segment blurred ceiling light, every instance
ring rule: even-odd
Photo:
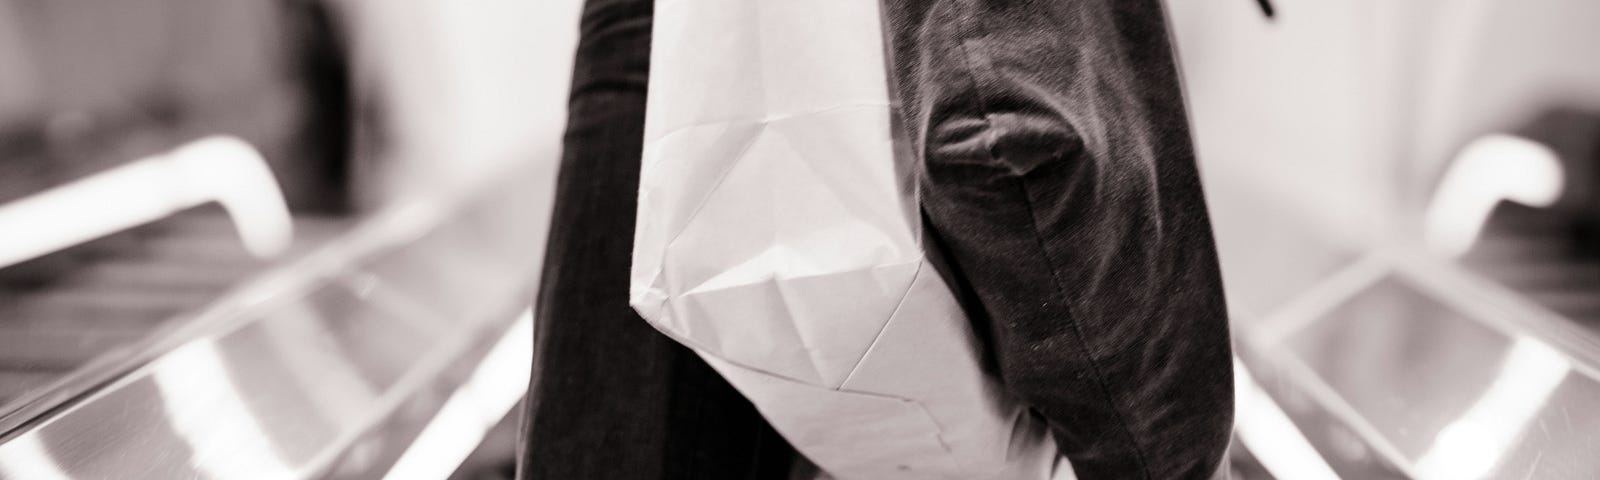
[[[1426,480],[1472,480],[1486,477],[1515,442],[1527,425],[1569,373],[1571,368],[1567,360],[1547,345],[1525,337],[1517,339],[1508,353],[1498,376],[1479,399],[1459,418],[1440,430],[1429,450],[1418,459],[1415,470],[1419,479]]]
[[[1429,247],[1451,257],[1462,255],[1473,246],[1494,208],[1502,201],[1508,200],[1534,207],[1547,207],[1553,204],[1562,193],[1565,175],[1556,153],[1545,145],[1525,138],[1503,134],[1494,134],[1479,138],[1467,145],[1455,159],[1441,180],[1425,213],[1424,224],[1424,239]]]
[[[292,221],[279,187],[261,156],[252,146],[234,137],[217,136],[200,139],[161,155],[146,158],[0,206],[0,268],[169,216],[176,212],[212,201],[220,203],[232,219],[247,250],[258,257],[269,257],[284,252],[292,240]]]
[[[1258,386],[1242,363],[1236,359],[1233,364],[1237,403],[1235,430],[1241,441],[1274,478],[1312,480],[1336,480],[1340,478],[1277,404]]]

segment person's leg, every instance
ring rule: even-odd
[[[913,147],[922,162],[922,203],[929,225],[981,331],[986,333],[1005,388],[1043,415],[1081,479],[1150,479],[1207,478],[1222,471],[1232,423],[1231,349],[1220,276],[1164,16],[1159,0],[885,0],[892,54],[891,77]]]
[[[628,307],[629,271],[641,154],[653,0],[589,0],[584,9],[550,237],[536,309],[534,372],[524,414],[519,479],[750,479],[783,478],[795,454],[763,420],[751,405],[696,355],[654,330]]]

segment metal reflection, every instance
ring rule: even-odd
[[[34,434],[27,434],[12,440],[5,444],[6,448],[0,449],[0,477],[7,478],[45,480],[70,480],[71,478],[66,472],[62,471],[55,458],[50,455],[43,442]]]
[[[310,392],[326,392],[328,395],[309,395],[311,411],[322,423],[335,424],[342,420],[360,416],[378,395],[371,382],[348,360],[348,356],[336,341],[329,338],[326,321],[318,311],[303,304],[288,304],[277,322],[265,324],[261,330],[264,342],[294,381],[285,387]]]
[[[383,478],[387,480],[428,480],[448,477],[477,446],[486,434],[522,396],[531,372],[532,338],[532,310],[525,310],[496,344],[462,387],[454,393]]]
[[[1566,174],[1557,155],[1550,147],[1523,137],[1503,134],[1496,134],[1479,138],[1464,148],[1438,186],[1423,219],[1425,239],[1430,247],[1450,257],[1458,256],[1468,251],[1478,239],[1494,208],[1503,201],[1510,200],[1526,205],[1542,207],[1552,205],[1562,192]]]
[[[1237,402],[1235,430],[1244,444],[1262,465],[1275,477],[1285,479],[1324,480],[1336,480],[1340,478],[1279,406],[1259,386],[1246,367],[1236,358],[1234,364],[1235,393]]]
[[[545,236],[545,224],[525,221],[527,206],[549,202],[509,179],[502,187],[420,199],[386,209],[328,245],[241,287],[151,343],[147,358],[16,429],[0,433],[0,479],[107,478],[380,478],[430,421],[437,431],[494,422],[509,409],[526,387],[504,378],[527,378],[531,334],[527,325],[506,331],[528,302],[522,295],[536,279],[539,243]],[[432,471],[454,467],[433,451]]]
[[[167,409],[169,421],[194,452],[190,462],[194,468],[212,478],[227,478],[240,472],[254,472],[260,478],[294,478],[294,470],[275,452],[272,439],[268,437],[255,415],[246,406],[247,400],[239,394],[213,341],[206,339],[187,344],[169,353],[155,368],[153,378]]]
[[[1398,262],[1388,275],[1305,322],[1272,343],[1242,342],[1241,355],[1254,377],[1267,379],[1256,385],[1266,391],[1338,474],[1347,478],[1473,479],[1478,478],[1593,478],[1600,470],[1600,459],[1592,454],[1599,418],[1582,413],[1600,396],[1600,376],[1583,345],[1592,345],[1583,331],[1543,329],[1538,311],[1513,302],[1488,301],[1500,297],[1492,283],[1448,281],[1450,270],[1421,268],[1413,262]],[[1239,392],[1239,432],[1242,440],[1262,407],[1252,403],[1248,388]],[[1255,452],[1266,441],[1245,442],[1264,467],[1274,454]]]
[[[1551,395],[1572,370],[1567,360],[1542,342],[1524,337],[1516,340],[1506,357],[1498,377],[1466,412],[1439,432],[1429,450],[1418,459],[1415,470],[1420,478],[1431,480],[1468,480],[1484,478],[1491,473],[1503,455],[1510,451],[1530,421],[1548,402]]]

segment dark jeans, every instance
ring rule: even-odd
[[[536,308],[534,373],[524,414],[519,479],[785,479],[796,456],[784,440],[770,428],[751,405],[696,355],[654,330],[628,306],[628,284],[644,117],[653,0],[588,0],[584,9],[550,238]]]
[[[1164,15],[1159,0],[884,0],[893,92],[910,146],[923,168],[922,207],[953,283],[987,339],[1004,386],[1045,418],[1064,453],[1082,479],[1201,479],[1220,474],[1231,432],[1233,410],[1230,339],[1219,271]]]

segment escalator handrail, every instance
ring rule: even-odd
[[[85,400],[171,351],[197,338],[219,336],[242,327],[253,320],[250,312],[278,301],[304,295],[364,261],[413,242],[445,223],[475,200],[512,188],[518,188],[538,163],[528,164],[507,163],[476,177],[393,202],[357,222],[351,230],[291,261],[245,280],[202,308],[180,314],[181,321],[168,322],[135,344],[99,355],[63,378],[45,387],[37,394],[0,407],[0,444]]]
[[[281,190],[261,155],[247,143],[234,137],[214,136],[193,141],[164,154],[148,157],[57,187],[0,206],[0,232],[7,232],[0,242],[0,268],[65,249],[93,239],[163,219],[178,212],[213,201],[223,205],[249,252],[264,259],[286,251],[293,237],[292,222]]]

